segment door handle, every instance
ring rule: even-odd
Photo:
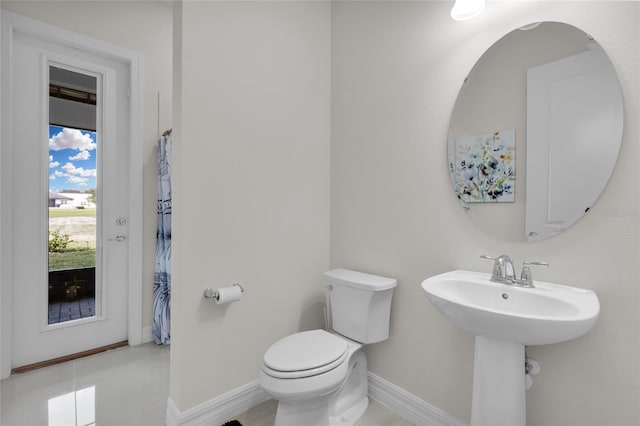
[[[121,235],[117,235],[113,238],[109,238],[108,241],[115,241],[120,242],[125,240],[127,236],[119,234]]]

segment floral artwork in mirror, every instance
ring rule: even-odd
[[[515,198],[515,129],[509,129],[480,135],[460,137],[455,140],[455,149],[450,151],[454,157],[450,161],[450,169],[452,173],[452,180],[459,198],[465,203],[514,202]]]

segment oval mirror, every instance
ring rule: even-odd
[[[536,241],[554,236],[576,223],[592,206],[603,190],[614,168],[622,139],[623,109],[620,85],[615,71],[605,52],[589,35],[571,25],[554,22],[542,22],[519,28],[506,35],[489,48],[471,70],[460,91],[454,107],[448,133],[448,157],[450,174],[455,192],[470,218],[487,232],[506,241]]]

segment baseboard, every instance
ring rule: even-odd
[[[262,389],[257,381],[254,381],[196,406],[181,412],[171,398],[168,398],[166,420],[167,426],[174,426],[219,425],[261,403],[266,401],[270,398]]]
[[[182,426],[219,425],[269,399],[268,395],[264,392],[256,380],[182,412],[170,397],[167,403],[166,426]],[[385,380],[373,373],[368,372],[369,397],[376,400],[407,420],[419,426],[468,426],[440,409],[428,403],[399,387]]]
[[[368,374],[369,396],[373,399],[379,402],[407,420],[419,426],[467,426],[466,423],[462,422],[440,409],[430,404],[401,388],[385,380],[370,371]]]

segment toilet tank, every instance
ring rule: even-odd
[[[397,284],[397,280],[344,269],[335,269],[324,273],[330,290],[331,316],[333,330],[346,337],[361,343],[373,343],[388,339],[389,334],[390,310],[393,291]]]

